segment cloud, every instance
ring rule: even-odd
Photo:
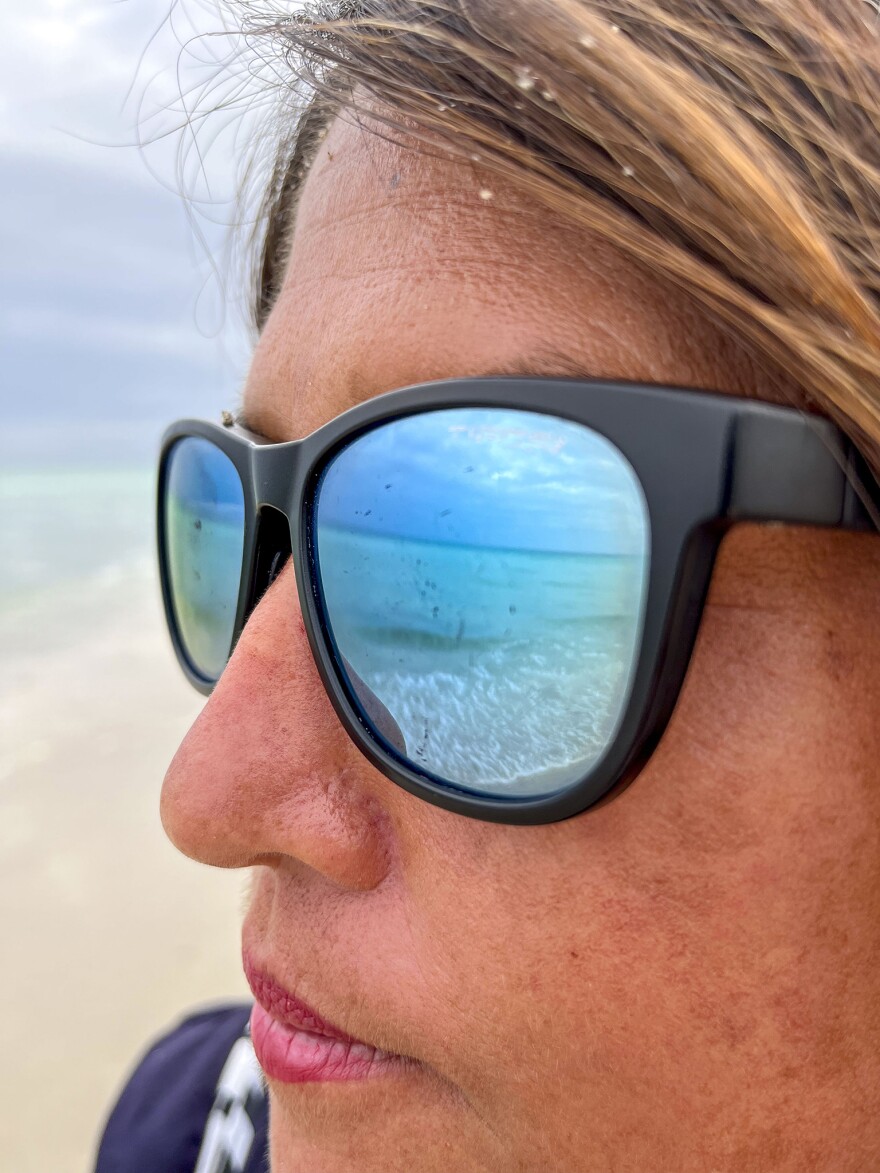
[[[332,524],[397,536],[510,549],[629,554],[641,551],[647,526],[641,489],[624,460],[613,458],[610,443],[582,426],[514,410],[473,408],[411,416],[379,427],[359,439],[334,460],[321,487],[322,516]],[[573,460],[562,463],[559,458],[564,450]]]
[[[177,90],[202,86],[216,72],[223,38],[198,41],[178,63],[181,44],[196,33],[222,29],[221,5],[205,0],[122,0],[31,0],[4,13],[4,34],[0,44],[0,246],[4,260],[0,276],[0,394],[4,403],[4,445],[15,435],[26,436],[31,449],[43,428],[48,455],[55,425],[65,433],[72,418],[92,423],[89,434],[118,436],[128,425],[153,428],[181,409],[210,415],[233,401],[246,367],[250,345],[236,312],[244,298],[240,276],[225,271],[223,255],[237,182],[237,159],[221,140],[200,161]],[[197,240],[180,192],[181,185],[196,196]],[[225,313],[221,279],[233,281],[233,313]]]

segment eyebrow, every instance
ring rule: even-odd
[[[601,377],[593,366],[564,352],[549,348],[543,348],[530,354],[516,355],[506,362],[468,371],[467,374],[445,376],[441,379],[433,378],[425,381],[430,383],[452,379],[470,379],[500,377],[570,377],[584,379],[595,379]],[[259,429],[254,426],[243,405],[239,404],[234,414],[235,422],[247,430],[261,436]],[[363,388],[368,387],[368,380],[355,370],[346,379],[347,386]],[[343,411],[376,396],[358,395]],[[412,386],[416,384],[401,384],[401,386]]]
[[[534,353],[515,357],[508,362],[476,373],[467,377],[483,377],[504,376],[508,377],[553,376],[593,379],[600,377],[594,366],[563,352],[552,349],[544,348]]]

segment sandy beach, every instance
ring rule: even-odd
[[[145,1045],[191,1008],[247,995],[239,961],[238,931],[245,876],[211,870],[180,857],[164,837],[158,818],[158,794],[165,767],[203,700],[184,682],[168,645],[149,553],[145,547],[138,559],[53,588],[53,603],[40,591],[4,607],[0,619],[3,658],[0,679],[0,893],[6,962],[0,982],[4,1008],[0,1030],[0,1086],[3,1090],[0,1144],[9,1173],[86,1173],[92,1166],[96,1139],[113,1096]]]

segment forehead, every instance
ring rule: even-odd
[[[284,285],[257,346],[244,393],[244,415],[251,428],[276,440],[301,437],[358,402],[396,388],[437,379],[506,372],[588,376],[696,386],[742,394],[761,394],[752,366],[730,337],[703,318],[683,294],[658,282],[595,235],[564,224],[472,163],[463,164],[387,141],[345,116],[333,122],[302,189]]]

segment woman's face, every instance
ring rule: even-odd
[[[880,1132],[873,1092],[880,1086],[880,735],[876,718],[880,696],[880,542],[868,535],[753,526],[734,529],[722,547],[689,676],[671,724],[641,776],[611,803],[559,824],[525,827],[471,821],[415,798],[374,770],[344,733],[320,682],[306,639],[290,564],[257,607],[219,684],[169,768],[161,803],[165,827],[182,851],[212,865],[255,869],[243,936],[250,962],[341,1029],[369,1044],[416,1060],[372,1078],[340,1082],[270,1083],[273,1173],[472,1171],[843,1170],[876,1166]],[[511,369],[690,385],[772,400],[783,398],[725,335],[601,242],[567,230],[472,169],[421,156],[336,120],[304,186],[286,282],[254,355],[243,404],[248,426],[277,442],[302,437],[356,403],[411,383]]]

